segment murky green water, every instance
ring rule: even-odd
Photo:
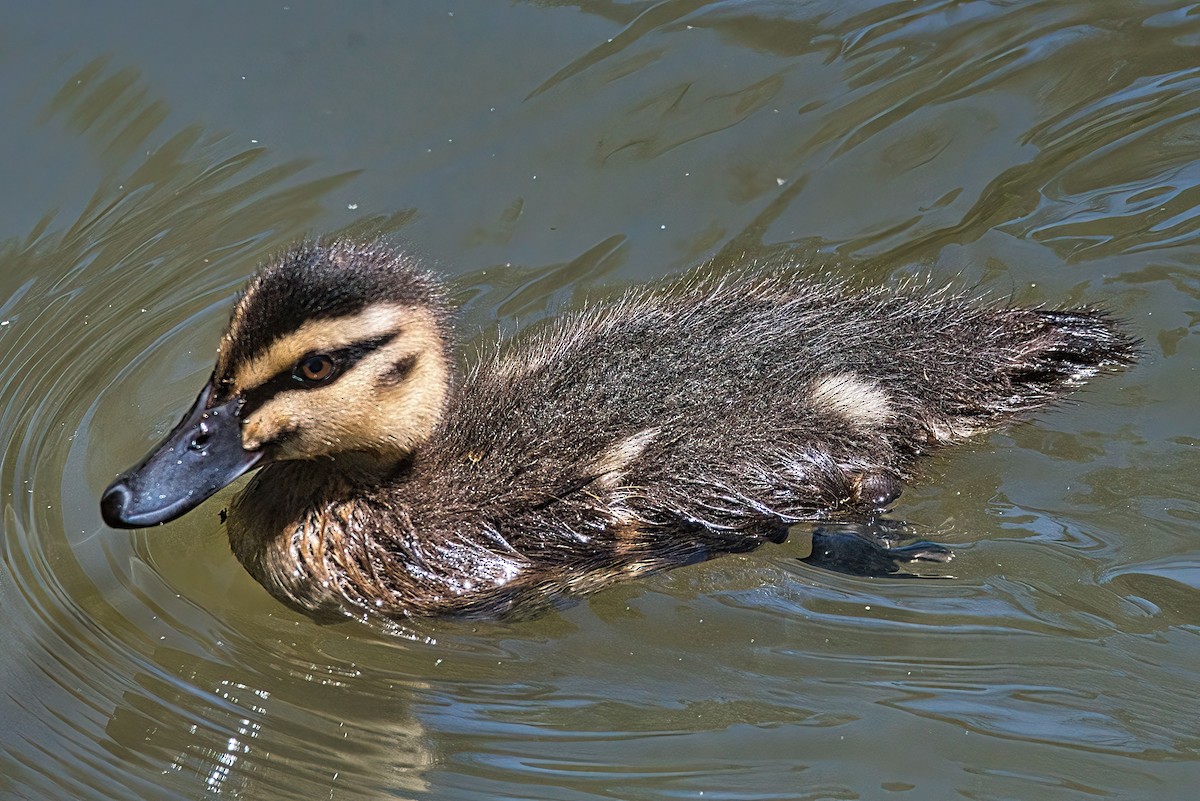
[[[30,4],[6,9],[0,35],[0,177],[0,531],[0,796],[7,798],[581,799],[1192,798],[1199,778],[1200,434],[1196,412],[1200,275],[1200,10],[1158,2],[453,2],[367,5]],[[102,527],[95,498],[174,423],[206,376],[231,296],[259,258],[303,233],[345,230],[411,240],[454,278],[469,330],[525,325],[561,306],[713,257],[723,264],[794,251],[849,257],[873,281],[922,269],[1025,302],[1103,302],[1146,340],[1146,357],[1133,373],[1096,383],[1076,405],[937,460],[897,511],[958,551],[954,581],[861,580],[799,565],[797,542],[620,586],[561,612],[517,624],[430,623],[416,640],[391,638],[354,623],[321,627],[278,606],[234,562],[215,517],[220,501],[162,529],[131,534]]]

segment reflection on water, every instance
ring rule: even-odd
[[[136,23],[79,6],[80,34],[33,10],[17,18],[0,54],[0,96],[12,113],[4,218],[32,222],[0,234],[0,631],[0,796],[16,798],[672,798],[757,799],[915,797],[1185,798],[1200,775],[1196,726],[1198,454],[1194,396],[1200,276],[1195,263],[1200,15],[1171,3],[481,3],[316,9],[231,9],[210,18],[175,9]],[[174,525],[135,534],[104,529],[95,504],[98,490],[166,431],[203,379],[233,294],[256,261],[311,231],[410,236],[455,274],[465,342],[529,324],[557,309],[711,257],[721,266],[796,254],[877,281],[924,270],[1027,303],[1104,303],[1129,320],[1148,351],[1138,370],[1086,392],[1077,405],[938,461],[902,498],[899,513],[959,551],[953,581],[862,580],[808,569],[798,542],[626,584],[538,620],[498,624],[427,622],[405,639],[350,624],[322,627],[277,606],[234,562],[215,518],[227,494]]]

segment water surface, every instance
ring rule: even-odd
[[[1200,435],[1195,416],[1200,315],[1200,14],[1190,5],[1154,2],[549,2],[278,6],[44,3],[9,9],[0,40],[0,101],[7,112],[0,170],[0,632],[0,796],[7,798],[583,799],[1190,798],[1200,777],[1196,664],[1200,664]],[[804,543],[790,542],[631,583],[531,621],[485,624],[429,622],[404,639],[353,622],[322,627],[277,605],[234,562],[216,518],[227,493],[178,522],[147,532],[110,531],[99,520],[98,492],[173,425],[207,375],[232,296],[258,260],[298,237],[319,231],[410,241],[453,281],[468,345],[479,332],[524,327],[561,308],[711,259],[723,270],[761,258],[816,258],[869,282],[925,272],[1023,303],[1103,303],[1145,340],[1145,359],[1132,373],[1097,382],[1068,407],[934,460],[895,512],[959,552],[952,581],[865,580],[823,573],[799,563]]]

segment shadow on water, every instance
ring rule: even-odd
[[[0,247],[0,632],[0,795],[16,798],[679,798],[872,798],[913,790],[923,798],[1189,797],[1200,757],[1196,728],[1198,459],[1194,403],[1198,303],[1195,147],[1200,16],[1162,3],[551,3],[495,5],[467,1],[449,9],[272,10],[268,17],[150,21],[140,36],[172,51],[141,62],[31,38],[60,63],[29,116],[36,135],[78,145],[79,172],[97,177]],[[231,558],[216,515],[228,494],[169,527],[130,534],[101,527],[95,495],[171,426],[205,377],[231,299],[254,262],[312,230],[434,241],[452,266],[468,347],[593,298],[708,258],[719,271],[750,261],[797,257],[879,283],[926,271],[1024,303],[1107,303],[1148,342],[1138,371],[1087,391],[1079,404],[935,462],[902,497],[900,514],[957,551],[953,581],[871,580],[812,570],[798,541],[629,583],[535,620],[496,624],[428,622],[398,638],[354,623],[321,627],[274,604]],[[243,130],[315,130],[353,155],[300,159],[198,123],[187,94],[156,89],[205,65],[245,58],[249,66],[237,88],[195,76],[197,102],[268,83],[248,104],[268,107]],[[367,180],[385,214],[340,217],[344,189]],[[180,34],[204,43],[237,41],[237,48],[196,57]],[[274,93],[305,96],[302,110],[270,103]],[[121,28],[84,15],[104,42]],[[212,118],[236,117],[230,106],[206,106]]]

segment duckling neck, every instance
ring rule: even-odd
[[[375,486],[390,472],[403,469],[398,462],[362,454],[346,458],[280,462],[263,468],[231,504],[226,524],[232,551],[249,573],[279,600],[308,614],[330,612],[342,607],[339,587],[346,575],[357,576],[370,569],[370,541],[362,521],[369,518],[371,503],[363,488]]]
[[[320,472],[324,475],[327,482],[341,483],[352,486],[377,487],[385,480],[410,468],[415,457],[408,451],[388,452],[384,453],[369,451],[355,451],[340,454],[335,458],[317,460]]]

